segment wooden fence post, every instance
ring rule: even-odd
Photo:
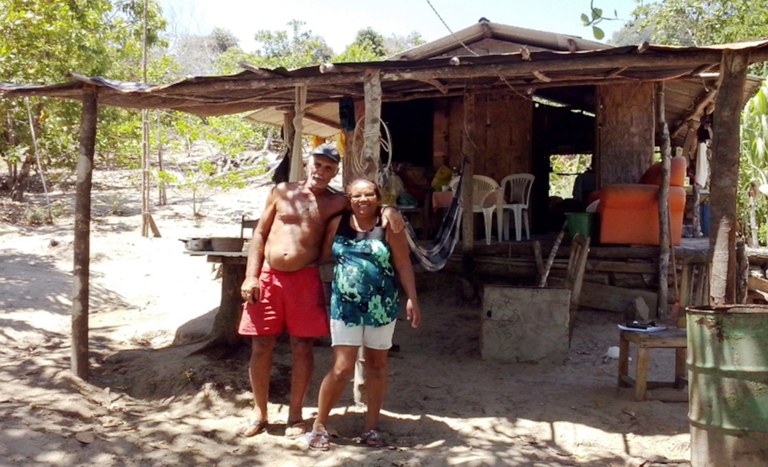
[[[79,143],[80,145],[76,173],[75,223],[74,232],[74,296],[71,315],[72,321],[71,370],[77,376],[83,379],[88,379],[89,363],[89,282],[91,201],[92,179],[97,123],[98,107],[97,90],[88,87],[84,89]]]

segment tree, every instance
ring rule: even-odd
[[[202,76],[220,73],[218,63],[223,55],[240,52],[237,38],[230,31],[220,28],[215,28],[209,35],[185,35],[175,38],[172,48],[168,51],[178,64],[179,74],[174,78],[180,78],[188,76]]]
[[[209,36],[211,40],[215,52],[220,54],[225,52],[231,48],[240,46],[237,38],[228,30],[216,27]]]
[[[419,33],[414,32],[406,36],[391,35],[388,39],[369,27],[359,30],[354,41],[341,54],[334,58],[334,62],[362,62],[383,60],[390,56],[421,44],[424,42]]]
[[[107,0],[73,0],[65,2],[42,2],[31,0],[0,0],[0,76],[9,82],[50,84],[61,82],[67,74],[72,72],[92,76],[108,75],[113,78],[136,81],[140,74],[141,45],[140,40],[143,29],[143,0],[120,0],[113,3]],[[77,103],[57,101],[39,101],[31,104],[30,109],[44,167],[74,167],[80,112]],[[13,200],[22,200],[34,158],[25,102],[3,100],[0,105],[4,130],[0,136],[0,155],[8,168]],[[156,1],[150,0],[150,40],[159,41],[156,31],[164,26]],[[97,143],[100,147],[109,146],[114,133],[109,131],[110,126],[109,117]]]
[[[282,68],[292,69],[325,63],[329,62],[333,56],[333,52],[322,37],[315,35],[310,31],[303,31],[304,22],[297,20],[291,20],[288,24],[290,31],[278,31],[260,30],[254,35],[259,47],[255,53],[255,65],[270,68]]]
[[[654,25],[653,42],[664,44],[701,46],[699,45],[726,43],[741,40],[764,37],[768,31],[768,1],[764,0],[665,0],[665,1],[642,4],[636,8],[634,15],[642,25]]]

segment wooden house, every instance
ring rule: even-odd
[[[699,47],[678,47],[644,44],[614,48],[576,37],[531,30],[482,21],[461,31],[379,62],[326,64],[293,70],[269,70],[243,65],[244,71],[235,75],[192,78],[166,85],[123,83],[102,78],[71,75],[68,82],[51,85],[0,84],[0,97],[45,96],[83,101],[83,111],[78,186],[75,265],[82,294],[77,296],[72,310],[87,311],[88,253],[90,180],[99,105],[149,109],[172,109],[202,116],[210,116],[259,111],[251,118],[282,123],[293,154],[292,178],[296,179],[301,170],[301,133],[312,125],[315,134],[336,129],[346,133],[348,175],[376,175],[381,164],[380,132],[382,119],[392,132],[392,159],[429,170],[443,157],[454,166],[467,159],[464,175],[481,174],[497,179],[516,171],[536,174],[532,204],[534,231],[549,231],[548,180],[551,154],[591,153],[598,186],[637,180],[653,159],[655,148],[680,147],[688,155],[703,117],[713,120],[714,136],[712,170],[719,174],[711,183],[711,198],[735,199],[738,165],[739,111],[760,83],[746,75],[748,65],[768,60],[768,40]],[[735,202],[720,212],[712,212],[720,242],[732,246],[735,241]],[[462,254],[465,267],[475,255],[472,213],[464,210]],[[641,254],[663,263],[668,248],[664,243]],[[723,267],[732,275],[735,262],[716,263],[709,259],[710,267]],[[511,245],[490,245],[513,259]],[[599,261],[610,272],[616,265],[612,259]],[[654,267],[653,260],[641,268],[643,275]],[[619,249],[619,255],[628,255],[628,249]],[[471,195],[464,191],[465,206]]]

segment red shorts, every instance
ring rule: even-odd
[[[258,303],[252,304],[245,301],[238,331],[240,335],[257,336],[280,335],[285,329],[289,335],[297,337],[320,337],[329,334],[329,325],[322,282],[318,266],[313,266],[292,272],[281,272],[265,267],[261,272],[259,279],[260,290]]]

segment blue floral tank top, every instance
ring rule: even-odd
[[[378,327],[394,322],[399,312],[399,302],[391,251],[385,239],[386,230],[382,227],[380,217],[374,228],[367,232],[359,232],[353,229],[350,224],[351,212],[343,213],[333,241],[332,250],[335,262],[330,311],[331,319],[340,320],[348,326],[369,326]]]

